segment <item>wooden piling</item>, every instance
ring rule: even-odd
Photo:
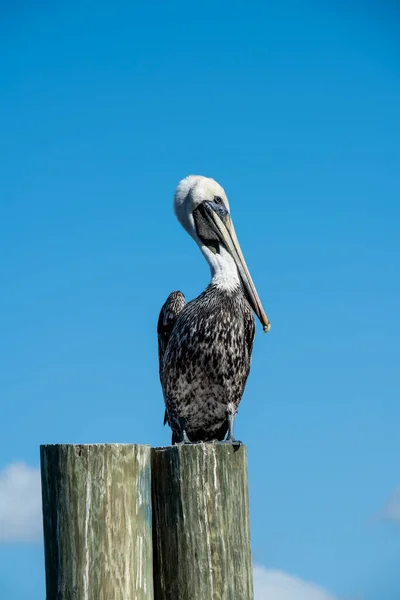
[[[250,538],[246,447],[242,446],[236,452],[231,445],[206,444],[195,444],[152,449],[153,546],[154,566],[154,588],[155,600],[253,600],[253,591]]]
[[[41,445],[41,464],[47,600],[153,600],[151,492],[150,459],[150,446],[111,444],[95,444],[91,445]]]

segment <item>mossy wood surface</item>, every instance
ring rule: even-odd
[[[151,492],[150,461],[150,446],[111,444],[95,444],[91,445],[46,445],[41,447],[41,464],[47,600],[153,600]]]
[[[253,590],[250,539],[246,448],[242,446],[236,452],[230,445],[206,444],[195,444],[152,449],[153,544],[154,566],[154,588],[155,600],[253,600]]]

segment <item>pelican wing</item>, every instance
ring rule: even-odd
[[[253,316],[251,310],[245,312],[245,317],[246,324],[245,326],[246,338],[246,342],[248,349],[249,354],[251,357],[255,335],[255,324]]]
[[[167,347],[170,336],[175,323],[186,303],[184,296],[180,291],[173,291],[168,297],[161,310],[158,321],[157,330],[158,344],[159,366],[160,379],[162,378],[163,360],[165,351]],[[164,426],[168,421],[167,410],[165,411],[164,422]]]

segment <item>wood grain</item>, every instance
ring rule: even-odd
[[[154,566],[154,586],[155,600],[253,600],[253,590],[250,539],[246,448],[242,447],[236,451],[229,445],[207,444],[195,444],[152,449],[153,544]]]
[[[113,444],[97,444],[93,445],[41,445],[41,464],[47,600],[153,600],[151,492],[150,461],[150,450],[148,446]]]

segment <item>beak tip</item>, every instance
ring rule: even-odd
[[[271,327],[271,323],[269,321],[266,325],[264,325],[263,330],[266,334],[267,333],[269,332]]]

